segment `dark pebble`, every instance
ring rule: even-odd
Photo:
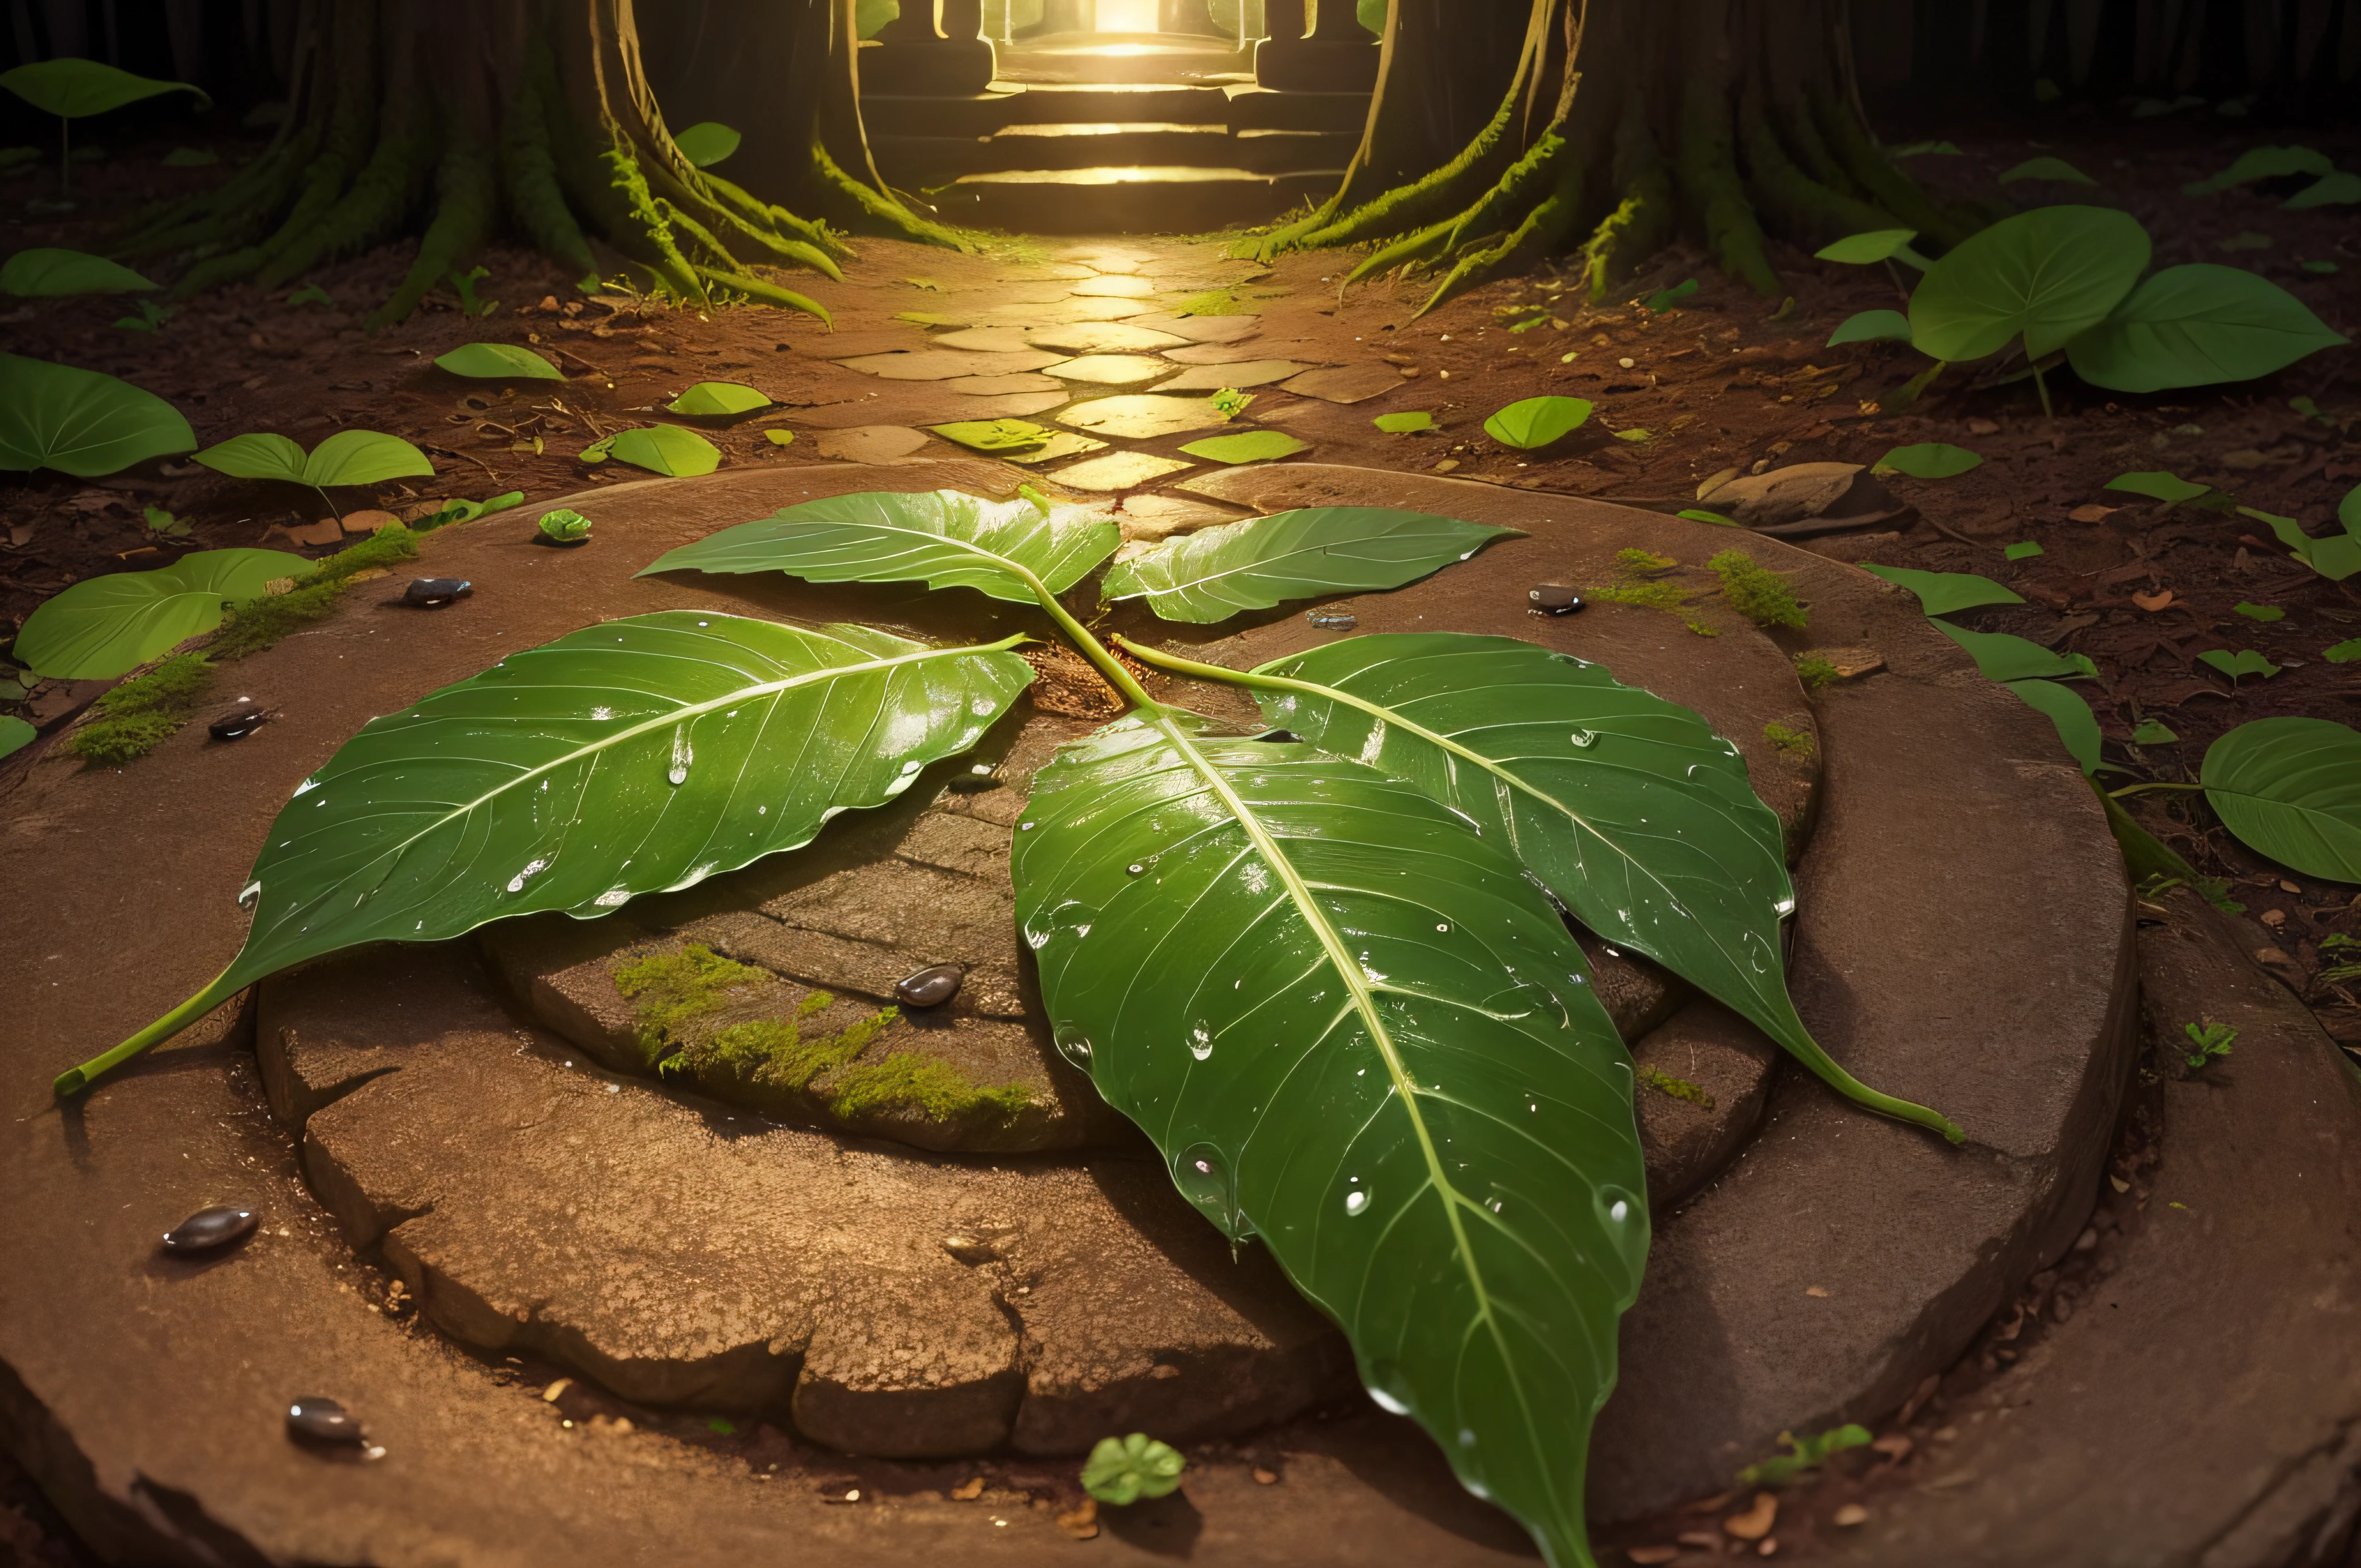
[[[209,727],[209,733],[214,740],[225,741],[242,739],[267,722],[267,711],[259,706],[248,704],[234,709],[213,721]]]
[[[198,1253],[220,1248],[247,1235],[258,1225],[258,1215],[254,1211],[236,1206],[220,1206],[202,1210],[162,1236],[163,1247],[177,1253]]]
[[[1529,590],[1529,605],[1533,611],[1553,616],[1564,616],[1577,612],[1584,608],[1584,601],[1573,587],[1562,585],[1543,585]]]
[[[404,596],[404,602],[413,606],[428,608],[440,608],[472,593],[472,585],[468,580],[453,578],[421,578],[412,580]]]
[[[314,1396],[299,1398],[290,1406],[286,1422],[291,1437],[322,1443],[359,1444],[364,1439],[358,1421],[335,1400]]]
[[[897,1000],[905,1005],[918,1007],[934,1007],[948,1001],[957,992],[965,973],[961,966],[946,964],[930,967],[911,975],[897,982],[894,990]]]

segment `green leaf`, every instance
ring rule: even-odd
[[[2319,274],[2336,274],[2339,270],[2338,264],[2333,261],[2324,259],[2312,259],[2300,262],[2301,268],[2305,271]]]
[[[1681,510],[1675,514],[1681,518],[1721,526],[1733,527],[1744,526],[1731,518],[1721,513],[1700,508],[1693,508]]]
[[[1948,478],[1969,471],[1983,463],[1981,455],[1962,448],[1939,443],[1927,443],[1892,449],[1872,466],[1873,474],[1898,473],[1923,479]]]
[[[2209,487],[2184,480],[2166,471],[2136,471],[2120,475],[2107,483],[2104,488],[2146,496],[2173,504],[2191,499],[2209,493]]]
[[[2328,328],[2296,297],[2251,271],[2207,262],[2169,268],[2144,280],[2101,323],[2068,345],[2069,361],[2081,379],[2111,390],[2140,392],[2253,378],[2271,373],[2323,348],[2344,345],[2349,340]]]
[[[288,966],[368,940],[446,940],[498,918],[555,910],[592,918],[646,893],[677,890],[808,841],[837,811],[883,805],[911,786],[927,764],[971,748],[1032,677],[1008,646],[934,648],[862,627],[796,628],[697,609],[609,620],[523,652],[366,726],[299,787],[274,821],[242,896],[257,911],[242,951],[207,988],[112,1051],[60,1077],[61,1095],[172,1032],[237,990]]]
[[[1425,411],[1407,411],[1376,416],[1372,422],[1376,428],[1389,433],[1409,433],[1431,430],[1436,427],[1432,413]]]
[[[1587,1561],[1582,1491],[1589,1428],[1613,1381],[1617,1321],[1637,1293],[1650,1230],[1628,1060],[1559,915],[1500,847],[1411,785],[1306,746],[1206,736],[1194,716],[1166,712],[1124,719],[1066,747],[1037,775],[1013,856],[1018,916],[1060,1049],[1156,1141],[1182,1195],[1234,1240],[1259,1234],[1297,1287],[1343,1327],[1374,1397],[1432,1432],[1462,1481],[1519,1518],[1561,1564]]]
[[[2297,175],[2324,175],[2334,170],[2334,163],[2324,155],[2310,148],[2268,146],[2249,149],[2219,174],[2182,186],[2183,194],[2192,196],[2210,194],[2240,184],[2266,179]]]
[[[483,516],[509,510],[522,503],[524,498],[522,491],[512,491],[489,498],[480,502],[464,498],[454,499],[437,510],[412,525],[414,532],[423,532],[443,527],[473,521]]]
[[[5,757],[29,744],[38,738],[38,731],[37,728],[24,719],[11,716],[0,716],[0,757]]]
[[[2077,183],[2094,186],[2100,183],[2063,159],[2053,157],[2044,156],[2031,159],[2014,167],[1998,177],[1998,183],[2005,184],[2026,180],[2037,180]]]
[[[400,477],[432,477],[435,474],[432,463],[422,451],[408,442],[387,433],[362,430],[343,430],[323,441],[304,463],[302,481],[315,488],[371,485]]]
[[[2071,205],[2040,208],[2004,219],[1972,236],[1935,263],[1910,301],[1909,316],[1917,347],[1946,363],[1982,359],[2022,337],[2026,356],[2039,360],[2103,320],[2129,291],[2147,265],[2151,248],[2147,234],[2130,214],[2112,209]]]
[[[1908,229],[1894,229],[1861,233],[1841,238],[1815,252],[1816,258],[1853,265],[1869,265],[1901,256],[1909,249],[1909,242],[1916,237],[1918,231]]]
[[[1828,345],[1866,341],[1910,341],[1911,330],[1908,317],[1888,308],[1858,313],[1839,324],[1828,341]]]
[[[2323,657],[2329,663],[2341,663],[2361,662],[2361,638],[2355,638],[2331,646],[2323,652]]]
[[[735,153],[742,142],[741,132],[717,122],[701,122],[674,135],[674,142],[691,164],[700,169],[717,165]]]
[[[2199,772],[2209,800],[2226,826],[2247,846],[2304,874],[2346,883],[2361,883],[2361,733],[2345,725],[2311,718],[2284,717],[2254,720],[2227,732],[2209,747]]]
[[[1920,599],[1925,615],[1933,617],[1983,606],[2025,603],[2021,596],[1992,579],[1972,574],[1940,573],[1863,564],[1862,569],[1915,593]]]
[[[539,519],[537,526],[539,533],[559,543],[572,543],[589,538],[593,525],[591,520],[569,509],[557,509],[545,513]]]
[[[1107,1437],[1096,1443],[1082,1466],[1080,1478],[1084,1491],[1097,1501],[1126,1508],[1139,1500],[1165,1497],[1179,1487],[1186,1463],[1184,1456],[1168,1445],[1137,1431],[1123,1438]]]
[[[2325,175],[2311,186],[2289,198],[2282,205],[2286,210],[2306,210],[2331,204],[2348,204],[2361,202],[2361,173],[2336,171]]]
[[[765,437],[772,444],[783,447],[793,444],[796,439],[796,433],[792,430],[778,428],[770,428],[763,432]]]
[[[2177,742],[2180,737],[2162,721],[2153,718],[2145,718],[2136,728],[2133,734],[2133,743],[2140,745],[2158,745]]]
[[[86,117],[166,93],[186,92],[195,96],[201,106],[211,107],[211,99],[198,88],[186,83],[145,78],[92,60],[66,57],[19,66],[0,74],[0,85],[45,113],[66,118]]]
[[[1654,291],[1644,301],[1645,308],[1653,313],[1661,313],[1671,309],[1680,302],[1696,294],[1700,287],[1697,280],[1691,278],[1671,287]]]
[[[2327,579],[2337,582],[2361,572],[2361,530],[2356,530],[2348,518],[2345,522],[2348,532],[2315,538],[2306,534],[2298,520],[2240,505],[2237,513],[2265,522],[2299,560]]]
[[[934,433],[972,450],[995,453],[1029,451],[1049,442],[1057,433],[1044,426],[1011,417],[989,421],[961,422],[931,427]]]
[[[313,283],[294,291],[288,295],[285,302],[291,307],[310,304],[316,304],[325,307],[334,307],[334,297],[324,288]]]
[[[547,358],[523,346],[497,343],[474,343],[461,345],[435,358],[434,365],[453,374],[471,378],[492,379],[534,378],[564,380],[564,373]]]
[[[0,266],[0,292],[20,297],[52,297],[148,291],[158,286],[132,269],[104,258],[71,249],[46,247],[17,251]]]
[[[292,554],[258,549],[194,552],[169,566],[148,571],[112,574],[76,582],[39,605],[25,622],[13,649],[16,662],[48,677],[64,679],[112,679],[221,624],[225,604],[259,597],[269,580],[310,571],[313,563]]]
[[[1784,1486],[1798,1475],[1819,1466],[1836,1453],[1872,1443],[1874,1436],[1867,1428],[1849,1422],[1838,1428],[1799,1439],[1783,1432],[1780,1440],[1794,1451],[1741,1470],[1736,1480],[1741,1486]]]
[[[933,587],[970,587],[993,598],[1027,604],[1038,602],[1031,580],[1037,578],[1054,595],[1072,587],[1119,547],[1119,527],[1105,513],[1082,507],[1040,508],[1025,499],[996,503],[951,490],[925,493],[868,492],[806,502],[756,521],[732,527],[666,554],[638,575],[686,569],[719,573],[779,571],[811,581],[924,581]]]
[[[2233,607],[2235,612],[2252,620],[2268,622],[2277,621],[2285,618],[2285,610],[2278,607],[2262,605],[2247,602],[2240,602]]]
[[[1480,525],[1431,514],[1376,508],[1333,507],[1295,510],[1173,539],[1155,550],[1117,565],[1105,577],[1101,593],[1111,601],[1146,596],[1152,612],[1164,620],[1199,624],[1215,623],[1243,610],[1268,609],[1287,600],[1396,588],[1470,555],[1495,538],[1521,536],[1520,531]]]
[[[1198,440],[1180,447],[1181,453],[1211,461],[1234,465],[1277,460],[1309,449],[1312,444],[1280,431],[1260,430]]]
[[[2015,561],[2040,556],[2045,554],[2044,548],[2037,542],[2024,541],[2008,544],[2004,549],[2004,558]]]
[[[1499,410],[1485,421],[1485,432],[1504,445],[1523,450],[1536,450],[1550,445],[1584,423],[1592,412],[1592,404],[1586,400],[1558,396],[1546,396],[1522,400]]]
[[[2009,679],[2005,683],[2010,691],[2051,719],[2060,740],[2087,778],[2102,767],[2102,737],[2094,713],[2083,698],[2068,687],[2047,679]]]
[[[192,460],[231,477],[303,483],[305,455],[299,443],[282,435],[267,433],[243,433],[196,453]]]
[[[2199,660],[2226,675],[2235,682],[2245,676],[2252,675],[2268,678],[2280,672],[2281,667],[2271,663],[2257,650],[2246,649],[2233,652],[2224,650],[2211,650],[2196,654]]]
[[[2096,669],[2085,655],[2059,653],[2029,640],[2011,634],[1978,632],[1962,629],[1938,619],[1930,622],[1967,651],[1985,678],[2004,683],[2051,677],[2094,677]]]
[[[731,382],[708,381],[695,384],[665,406],[669,412],[687,416],[718,417],[738,415],[771,406],[774,400],[752,387]]]
[[[1513,639],[1452,633],[1356,636],[1260,666],[1254,692],[1268,721],[1334,755],[1350,757],[1410,784],[1468,818],[1487,840],[1507,846],[1533,878],[1603,940],[1645,954],[1741,1013],[1843,1091],[1891,1111],[1902,1104],[1865,1091],[1818,1047],[1793,1007],[1784,984],[1781,922],[1795,905],[1777,817],[1754,795],[1741,754],[1693,711],[1615,681],[1605,669]],[[1910,1106],[1914,1120],[1949,1129],[1939,1117]]]
[[[47,466],[81,478],[110,475],[153,457],[192,451],[198,444],[184,417],[160,398],[104,374],[0,353],[0,470],[29,470]]]
[[[695,477],[713,473],[720,464],[720,450],[697,433],[678,426],[657,425],[623,430],[609,440],[608,452],[614,459],[667,477]]]

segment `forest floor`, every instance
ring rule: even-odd
[[[1139,435],[1063,467],[1010,467],[1010,484],[1047,481],[1129,450],[1170,470],[1115,492],[1137,538],[1212,517],[1185,488],[1213,466],[1175,454],[1203,435],[1268,426],[1309,443],[1303,460],[1398,468],[1675,510],[1716,476],[1815,460],[1872,464],[1891,448],[1938,440],[1977,452],[1982,465],[1949,480],[1887,479],[1916,512],[1898,526],[1814,541],[1835,558],[1990,576],[2026,600],[1959,619],[2092,658],[2101,676],[2076,685],[2095,706],[2114,782],[2191,779],[2210,740],[2244,720],[2279,714],[2361,718],[2361,663],[2323,658],[2361,633],[2361,579],[2333,585],[2288,557],[2259,523],[2105,489],[2119,473],[2163,468],[2320,531],[2361,477],[2361,384],[2354,348],[2329,350],[2261,382],[2147,397],[2102,394],[2056,373],[2052,418],[2029,381],[1982,388],[1956,369],[1904,412],[1878,409],[1924,362],[1900,345],[1824,345],[1846,316],[1903,302],[1885,269],[1838,266],[1775,248],[1792,301],[1765,302],[1677,249],[1604,306],[1585,303],[1571,270],[1497,282],[1415,320],[1419,284],[1336,289],[1354,257],[1313,252],[1262,267],[1231,258],[1224,236],[999,242],[977,255],[864,241],[843,282],[799,282],[834,312],[834,324],[764,308],[682,309],[609,293],[583,302],[547,263],[519,248],[487,254],[474,316],[446,290],[401,326],[371,337],[357,324],[408,268],[411,242],[387,247],[270,293],[238,286],[201,296],[139,331],[138,295],[29,302],[0,316],[7,349],[119,375],[174,402],[204,442],[275,430],[313,444],[344,425],[390,431],[429,449],[439,476],[336,499],[415,516],[440,498],[522,491],[526,509],[632,473],[579,460],[582,448],[702,379],[751,382],[779,406],[725,426],[697,421],[731,466],[955,453],[927,427],[959,419],[1056,419],[1125,387],[1061,382],[1023,342],[1053,327],[1125,320],[1205,342],[1174,353],[1206,393],[1233,367],[1254,401],[1223,428]],[[2180,189],[2273,137],[2202,115],[2141,121],[2093,115],[1953,136],[1960,154],[1916,156],[1908,168],[1941,194],[2121,205],[2148,226],[2159,266],[2208,258],[2252,268],[2291,290],[2334,329],[2361,334],[2361,235],[2345,209],[2286,212],[2268,188],[2189,198]],[[185,549],[265,545],[325,554],[345,541],[311,492],[165,464],[93,484],[46,474],[0,484],[0,635],[56,590],[93,575],[164,565]],[[2191,795],[2135,796],[2143,819],[2280,936],[2281,970],[2347,1047],[2361,1048],[2361,986],[2321,980],[2323,938],[2361,933],[2361,897],[2257,861]],[[74,209],[56,212],[53,164],[0,175],[0,253],[45,245],[104,251],[112,227],[150,203],[221,177],[260,144],[229,130],[120,144],[75,167]],[[1551,450],[1521,455],[1484,436],[1487,414],[1543,392],[1593,400],[1588,425]],[[433,356],[468,340],[526,342],[563,360],[566,383],[465,382],[431,367]],[[51,682],[9,707],[55,732],[100,688]],[[1995,184],[1999,173],[2036,154],[2065,155],[2099,182]],[[2235,685],[2196,655],[2256,648],[2280,671]],[[898,378],[916,361],[871,357],[933,348],[974,354],[940,376]],[[1310,367],[1341,367],[1323,396],[1299,396],[1280,383]],[[1434,431],[1389,435],[1373,415],[1428,411]],[[1229,294],[1228,315],[1178,317],[1176,306],[1212,291]],[[221,155],[210,169],[167,166],[176,142]],[[2361,140],[2336,135],[2304,138],[2350,167]],[[1697,291],[1660,312],[1635,302],[1694,278]],[[2142,720],[2161,719],[2176,741],[2134,745]],[[185,533],[157,533],[143,509],[161,507]]]

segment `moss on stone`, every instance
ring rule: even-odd
[[[1620,550],[1614,558],[1618,572],[1617,580],[1592,587],[1590,596],[1601,601],[1664,611],[1677,616],[1693,633],[1708,637],[1718,635],[1718,630],[1697,616],[1689,606],[1690,593],[1675,584],[1654,579],[1678,564],[1675,559],[1635,547]]]
[[[89,762],[103,766],[120,766],[143,755],[187,723],[214,679],[212,663],[201,654],[186,653],[167,660],[151,670],[100,696],[95,702],[96,717],[70,734],[62,744]]]
[[[1635,1076],[1642,1084],[1669,1097],[1697,1104],[1708,1111],[1715,1109],[1715,1098],[1700,1086],[1644,1064],[1635,1065]]]
[[[1025,1110],[1032,1102],[1031,1091],[1021,1086],[983,1087],[976,1085],[942,1060],[906,1052],[895,1052],[877,1063],[851,1067],[836,1079],[829,1090],[829,1108],[845,1121],[912,1110],[942,1124],[1001,1120]]]
[[[1806,691],[1817,691],[1839,680],[1839,672],[1832,663],[1822,657],[1807,655],[1797,657],[1795,662],[1797,675]]]
[[[1816,741],[1810,733],[1790,728],[1773,720],[1763,727],[1763,738],[1778,751],[1800,761],[1809,761],[1816,753]]]
[[[208,652],[217,658],[237,659],[263,651],[305,625],[327,618],[356,575],[371,569],[383,570],[418,556],[417,534],[399,524],[391,524],[368,538],[325,559],[294,579],[295,587],[287,593],[262,596],[236,604],[208,645]]]
[[[1719,579],[1725,598],[1758,627],[1784,626],[1803,628],[1808,623],[1806,610],[1796,602],[1783,577],[1763,567],[1742,551],[1732,549],[1718,553],[1707,564]]]

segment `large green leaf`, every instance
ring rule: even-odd
[[[434,477],[434,470],[423,454],[410,443],[382,433],[346,429],[329,437],[307,456],[298,443],[277,433],[249,432],[194,454],[194,461],[233,477],[280,480],[315,487],[369,485],[398,477]]]
[[[772,399],[755,389],[738,382],[708,381],[695,384],[665,406],[669,412],[694,417],[732,416],[772,406]]]
[[[220,624],[225,605],[260,596],[270,580],[308,571],[313,564],[300,555],[258,548],[193,552],[169,566],[148,571],[112,574],[75,582],[38,607],[26,621],[14,645],[16,661],[48,677],[70,679],[111,679]]]
[[[13,355],[0,354],[0,470],[27,470],[47,466],[81,478],[114,474],[149,458],[191,451],[198,443],[185,419],[165,400],[117,378],[100,373]]]
[[[2328,580],[2341,581],[2361,572],[2361,530],[2353,516],[2344,517],[2345,533],[2313,537],[2306,534],[2299,520],[2243,506],[2236,508],[2238,513],[2267,523],[2297,559]],[[2348,496],[2345,511],[2352,512],[2352,497]]]
[[[1741,753],[1693,711],[1615,681],[1605,668],[1509,638],[1444,632],[1354,637],[1261,666],[1252,677],[1266,718],[1323,749],[1408,781],[1475,823],[1486,839],[1508,848],[1547,891],[1604,940],[1646,954],[1748,1017],[1828,1081],[1878,1107],[1955,1134],[1943,1118],[1865,1090],[1822,1051],[1797,1014],[1785,989],[1781,922],[1795,907],[1777,817],[1753,794]]]
[[[1126,718],[1065,749],[1037,777],[1014,854],[1018,915],[1061,1050],[1157,1142],[1182,1194],[1235,1240],[1258,1234],[1297,1286],[1344,1327],[1373,1396],[1432,1432],[1464,1483],[1521,1519],[1558,1564],[1587,1563],[1583,1503],[1588,1430],[1614,1379],[1617,1317],[1637,1296],[1649,1230],[1629,1063],[1561,919],[1502,848],[1411,784],[1303,745],[1210,738],[1191,715]]]
[[[1925,353],[1947,362],[1979,359],[1997,352],[2022,336],[2027,357],[2038,360],[2097,323],[2129,292],[2148,263],[2151,248],[2146,231],[2127,214],[2112,209],[2069,205],[2037,209],[2004,219],[1975,234],[1933,265],[1909,303],[1914,344]]]
[[[1861,569],[1913,592],[1921,601],[1923,612],[1930,617],[1991,605],[2024,603],[2023,597],[2003,585],[1976,574],[1935,572],[1864,564]]]
[[[1201,624],[1217,622],[1243,610],[1268,609],[1287,600],[1396,588],[1473,554],[1494,538],[1521,536],[1518,530],[1476,524],[1437,515],[1375,508],[1335,507],[1295,510],[1180,537],[1112,569],[1102,590],[1110,600],[1146,596],[1152,611],[1164,620]]]
[[[742,134],[730,126],[716,122],[703,122],[689,126],[675,134],[674,139],[685,158],[698,168],[711,167],[730,158],[741,145]]]
[[[554,910],[593,918],[643,893],[675,890],[808,841],[837,811],[882,804],[908,788],[928,763],[971,748],[1032,677],[1008,646],[936,648],[853,625],[810,629],[686,609],[608,621],[519,654],[368,725],[299,787],[275,820],[242,898],[256,901],[255,920],[240,955],[206,990],[113,1052],[60,1080],[60,1092],[175,1029],[235,991],[288,965],[365,941],[445,939],[500,917]]]
[[[11,716],[0,717],[0,759],[11,754],[38,739],[38,730],[26,720]]]
[[[0,292],[19,297],[54,297],[150,291],[158,285],[133,270],[105,258],[65,248],[43,247],[24,250],[11,255],[0,268]]]
[[[1985,678],[2006,683],[2030,679],[2095,677],[2095,668],[2085,654],[2061,654],[2025,638],[2006,633],[1988,633],[1964,630],[1939,620],[1929,622],[1967,651]]]
[[[2112,390],[2140,392],[2248,379],[2269,374],[2323,348],[2342,345],[2349,340],[2327,327],[2296,297],[2254,272],[2208,262],[2169,268],[2142,281],[2103,323],[2075,339],[2067,348],[2070,365],[2083,380]]]
[[[565,379],[563,372],[546,357],[522,345],[495,343],[474,343],[461,345],[437,357],[434,363],[442,369],[465,378],[489,379]]]
[[[71,56],[19,66],[0,73],[0,85],[46,113],[67,118],[86,117],[166,93],[187,92],[208,108],[212,101],[200,89],[186,83],[141,77],[104,63]]]
[[[2022,678],[2004,682],[2014,694],[2051,719],[2062,745],[2088,778],[2101,768],[2103,736],[2090,704],[2071,689],[2049,679]]]
[[[967,587],[1005,600],[1035,603],[1034,578],[1057,594],[1073,586],[1116,549],[1121,538],[1115,521],[1103,512],[1078,507],[1041,508],[1027,500],[995,502],[953,491],[925,493],[866,492],[803,503],[669,552],[639,575],[686,569],[719,573],[782,572],[816,582],[923,580],[933,587]]]
[[[1485,421],[1486,433],[1503,444],[1523,450],[1538,450],[1558,441],[1587,422],[1594,407],[1587,400],[1560,396],[1544,396],[1521,400],[1499,410]]]
[[[2226,825],[2247,846],[2305,874],[2348,883],[2361,883],[2361,731],[2324,719],[2283,716],[2247,722],[2222,736],[2207,750],[2200,773],[2208,799]]]
[[[1828,346],[1863,341],[1892,341],[1909,342],[1912,330],[1907,318],[1900,313],[1888,309],[1877,309],[1856,313],[1839,325],[1828,341]]]

